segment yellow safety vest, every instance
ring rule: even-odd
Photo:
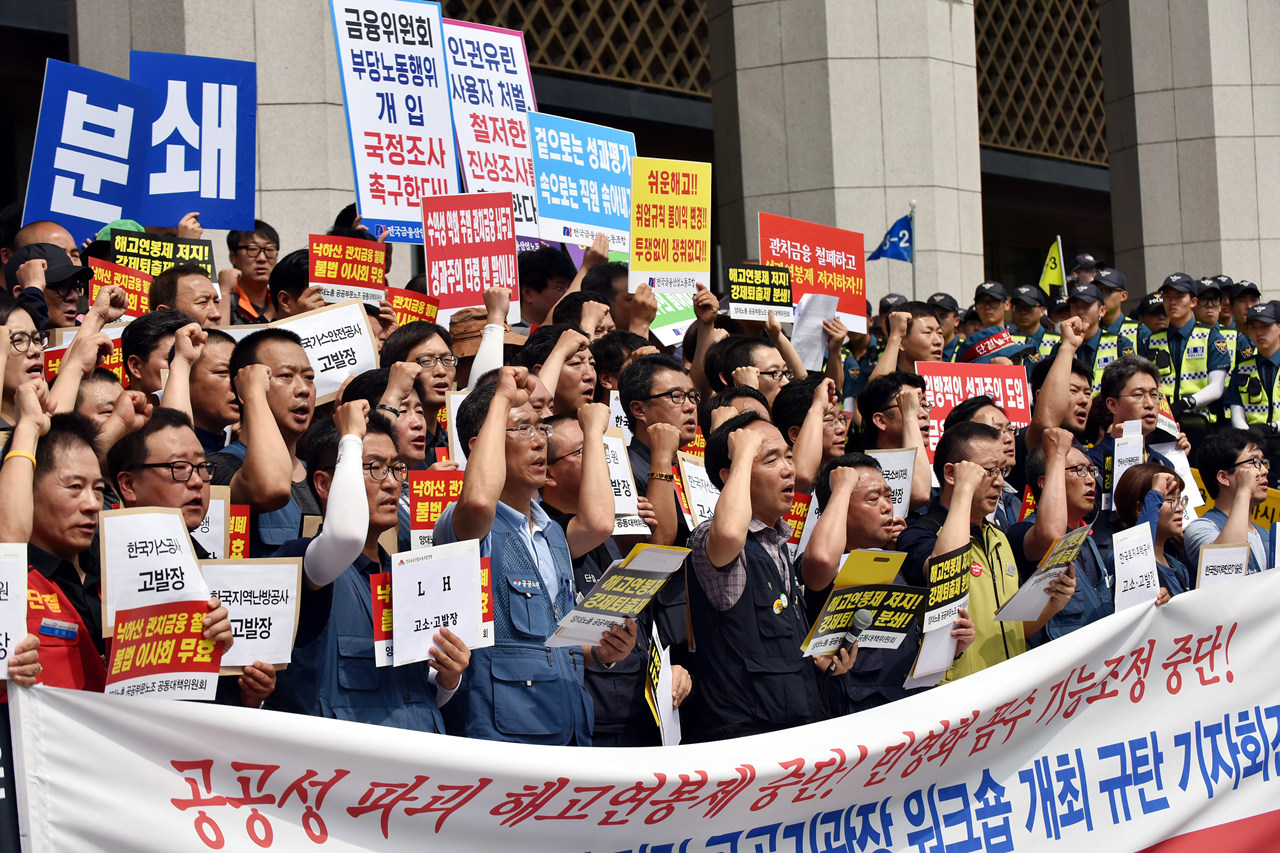
[[[1164,365],[1160,366],[1161,390],[1167,398],[1188,396],[1196,393],[1209,385],[1208,350],[1211,333],[1210,327],[1196,323],[1182,354],[1180,369],[1175,369],[1169,344],[1170,329],[1153,333],[1148,339],[1147,345],[1153,361],[1155,353],[1163,351],[1167,357]],[[1203,412],[1203,416],[1212,423],[1217,419],[1211,412]]]
[[[1244,410],[1247,424],[1260,424],[1280,422],[1280,370],[1276,371],[1270,395],[1262,384],[1261,372],[1256,357],[1240,362],[1233,373],[1233,382],[1238,391]]]
[[[1054,333],[1044,331],[1036,345],[1037,351],[1036,355],[1030,360],[1036,362],[1048,357],[1060,342],[1060,336]],[[1011,338],[1015,343],[1024,344],[1030,340],[1030,336],[1025,335],[1017,331],[1015,326],[1009,326]]]
[[[1019,578],[1015,556],[1004,533],[984,521],[981,537],[971,537],[968,559],[971,566],[969,584],[969,612],[977,633],[975,641],[945,675],[943,681],[952,681],[1002,662],[1024,652],[1027,648],[1022,622],[995,621],[995,611],[1012,598],[1019,588]]]
[[[1096,396],[1100,391],[1101,379],[1106,367],[1116,360],[1120,356],[1119,349],[1120,339],[1114,335],[1104,332],[1100,339],[1093,366],[1093,380],[1092,393]]]

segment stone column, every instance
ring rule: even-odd
[[[257,215],[280,232],[282,253],[305,247],[308,233],[327,231],[339,209],[356,200],[350,150],[328,5],[310,0],[220,0],[72,0],[70,41],[73,62],[127,78],[130,49],[210,56],[256,62],[258,96]],[[219,267],[226,265],[224,232],[205,232],[213,239]],[[396,270],[408,278],[408,253]]]
[[[1101,0],[1100,9],[1116,266],[1126,273],[1133,291],[1155,289],[1169,272],[1184,271],[1196,277],[1221,273],[1258,282],[1270,297],[1280,277],[1280,141],[1280,56],[1274,48],[1280,37],[1280,6],[1272,0]]]
[[[708,0],[716,161],[717,204],[724,263],[757,256],[758,212],[763,210],[863,232],[869,254],[892,222],[907,213],[910,199],[918,202],[916,222],[918,298],[945,289],[965,304],[984,275],[973,0]],[[890,290],[911,294],[911,267],[903,262],[881,260],[867,264],[867,292],[873,303]]]

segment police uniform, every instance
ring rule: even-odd
[[[1231,385],[1227,395],[1228,405],[1242,405],[1247,424],[1280,424],[1280,350],[1268,358],[1259,353],[1239,363],[1233,372]]]
[[[1092,338],[1084,342],[1077,355],[1082,361],[1092,366],[1093,376],[1091,393],[1096,395],[1100,390],[1101,379],[1106,367],[1122,355],[1133,354],[1135,349],[1131,339],[1118,337],[1099,329]],[[1057,345],[1052,352],[1056,355]]]
[[[1148,338],[1143,355],[1155,363],[1161,377],[1161,389],[1168,400],[1190,396],[1209,386],[1211,373],[1218,370],[1229,371],[1231,359],[1226,339],[1215,329],[1189,320],[1182,328],[1155,332]],[[1216,422],[1216,416],[1210,411],[1196,411],[1190,417],[1206,423]]]

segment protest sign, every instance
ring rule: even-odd
[[[806,370],[814,372],[821,371],[827,355],[826,338],[823,327],[823,321],[836,318],[838,301],[836,296],[827,294],[809,293],[798,298],[792,337],[792,343]]]
[[[49,59],[46,68],[22,221],[54,220],[68,229],[77,244],[96,235],[102,226],[136,210],[145,173],[150,134],[143,122],[150,111],[151,95],[149,88],[83,67]]]
[[[806,294],[822,294],[836,297],[838,314],[852,332],[864,333],[867,329],[865,282],[863,263],[863,235],[859,233],[760,211],[759,216],[759,262],[765,265],[786,267],[790,270],[792,294],[797,301]]]
[[[421,199],[460,192],[439,3],[414,0],[329,0],[353,161],[358,208],[364,223],[376,237],[387,231],[389,241],[413,243],[422,241]]]
[[[806,656],[836,653],[844,641],[846,633],[854,627],[854,617],[859,610],[866,610],[872,621],[856,637],[860,648],[897,649],[920,618],[929,595],[926,589],[892,584],[907,555],[867,550],[856,550],[848,555],[833,585],[832,591],[817,617],[804,644]]]
[[[680,714],[673,706],[673,674],[669,648],[662,645],[657,625],[651,625],[649,652],[649,676],[646,682],[646,700],[658,724],[663,746],[673,746],[679,744],[682,738]]]
[[[270,558],[266,559],[208,560],[200,561],[200,568],[211,591],[228,611],[234,638],[233,647],[223,655],[222,666],[234,673],[258,660],[283,669],[290,661],[299,620],[302,577],[302,558]]]
[[[635,515],[638,511],[637,494],[626,445],[621,430],[614,427],[608,427],[603,438],[606,459],[613,492],[615,515]]]
[[[1069,531],[1056,539],[1032,575],[1020,584],[1017,592],[996,611],[995,617],[997,621],[1034,621],[1039,618],[1049,600],[1046,591],[1049,585],[1061,575],[1079,555],[1092,531],[1092,524]],[[989,567],[991,571],[998,571],[998,567]]]
[[[0,543],[0,679],[7,679],[8,663],[16,647],[28,633],[27,606],[28,591],[27,584],[28,567],[27,556],[27,545],[23,543]]]
[[[527,113],[538,109],[522,32],[458,20],[444,19],[443,24],[450,91],[463,180],[467,192],[511,192],[517,234],[537,236],[537,223],[533,168],[530,152]]]
[[[559,620],[556,631],[547,639],[547,647],[555,647],[598,644],[602,633],[616,625],[623,625],[628,618],[634,619],[648,604],[681,565],[690,550],[686,548],[639,544],[616,566],[610,566],[580,604]]]
[[[1104,485],[1104,495],[1103,510],[1109,510],[1114,507],[1115,489],[1126,471],[1130,468],[1142,463],[1145,456],[1145,441],[1141,434],[1134,436],[1124,436],[1114,439],[1114,449],[1111,456],[1112,470],[1104,473],[1110,476],[1110,482]]]
[[[680,451],[691,455],[695,457],[699,460],[703,460],[705,456],[706,441],[700,424],[696,429],[695,437],[687,444],[681,447]]]
[[[512,299],[508,317],[518,319],[518,287],[514,222],[509,193],[483,193],[470,195],[448,195],[423,200],[424,234],[424,262],[428,293],[439,302],[438,322],[442,322],[457,309],[483,305],[483,294],[486,289],[500,286],[512,289]]]
[[[433,637],[441,628],[447,628],[472,650],[492,646],[494,642],[494,618],[491,580],[487,560],[482,563],[479,550],[479,540],[467,540],[448,544],[392,554],[391,600],[394,646],[393,665],[397,666],[430,659]]]
[[[1114,574],[1115,578],[1114,597],[1115,610],[1119,611],[1132,606],[1152,603],[1157,599],[1161,585],[1159,580],[1150,525],[1141,524],[1136,526],[1116,532],[1113,538],[1113,552],[1115,556]]]
[[[375,667],[391,666],[393,662],[394,641],[393,636],[392,585],[391,572],[380,572],[370,575],[371,607],[371,616],[373,631]]]
[[[939,362],[916,362],[916,372],[926,380],[925,402],[931,406],[928,413],[929,423],[928,456],[931,464],[946,417],[956,405],[965,400],[981,395],[989,395],[1003,411],[1014,428],[1028,427],[1031,422],[1031,398],[1025,368],[1017,365],[971,364]]]
[[[308,267],[308,285],[320,285],[325,303],[333,303],[355,298],[376,308],[386,294],[385,270],[386,262],[386,244],[368,240],[312,234],[309,238]]]
[[[815,499],[811,499],[808,504],[805,517],[797,535],[793,535],[788,542],[788,549],[793,560],[804,551],[822,514]],[[793,499],[793,513],[796,507]]]
[[[444,737],[324,718],[187,703],[142,703],[84,692],[46,688],[14,691],[13,713],[19,797],[33,852],[100,849],[163,853],[176,849],[254,849],[270,831],[275,848],[314,848],[323,838],[354,851],[518,849],[525,852],[674,850],[701,851],[971,849],[1128,851],[1269,849],[1280,826],[1275,799],[1274,747],[1280,716],[1269,674],[1280,635],[1280,623],[1268,617],[1280,591],[1280,576],[1267,572],[1242,580],[1243,588],[1194,590],[1159,608],[1132,608],[945,687],[860,713],[749,738],[639,750],[598,751]],[[103,796],[103,766],[129,782],[127,796]],[[246,822],[244,786],[251,786],[259,816]]]
[[[439,304],[438,300],[428,297],[423,294],[399,288],[386,288],[386,299],[390,301],[396,314],[396,326],[403,326],[415,321],[427,321],[432,322],[436,320]]]
[[[288,329],[299,336],[313,371],[317,406],[335,399],[343,381],[347,378],[377,368],[377,347],[362,303],[356,300],[348,300],[330,306],[296,315],[271,323],[271,327]]]
[[[161,507],[139,507],[101,512],[99,518],[99,532],[101,560],[101,597],[103,636],[109,638],[113,635],[117,611],[158,604],[200,599],[206,602],[209,596],[208,587],[200,573],[181,510]]]
[[[927,570],[929,574],[928,596],[922,620],[924,634],[918,654],[910,675],[911,679],[921,679],[926,683],[939,681],[954,663],[956,640],[949,634],[960,609],[968,606],[971,573],[970,546],[967,545],[929,560]]]
[[[710,238],[711,164],[687,161],[635,157],[632,164],[631,221],[631,239],[628,291],[634,293],[639,284],[646,283],[656,292],[695,294],[697,283],[709,284],[711,253]]]
[[[654,320],[650,325],[650,331],[663,344],[669,346],[681,345],[688,330],[696,318],[693,306],[693,295],[688,293],[660,293],[655,295],[659,310]]]
[[[794,314],[789,268],[783,267],[772,267],[749,264],[728,267],[727,274],[729,285],[729,317],[733,319],[743,319],[767,321],[769,311],[773,311],[778,322],[793,322]]]
[[[1186,452],[1177,447],[1175,442],[1149,444],[1149,449],[1164,456],[1173,466],[1174,470],[1182,479],[1184,486],[1182,493],[1188,499],[1183,511],[1184,527],[1198,517],[1198,510],[1205,505],[1206,501],[1198,486]]]
[[[1200,548],[1196,585],[1197,589],[1215,585],[1242,578],[1247,575],[1249,559],[1249,545],[1205,545]]]
[[[228,542],[229,552],[228,556],[232,559],[242,559],[248,556],[248,527],[250,506],[246,504],[229,504],[228,521]]]
[[[720,495],[720,491],[711,480],[706,471],[704,462],[702,458],[680,450],[677,454],[677,462],[684,493],[691,514],[690,529],[710,520],[714,514]]]
[[[209,700],[214,698],[223,649],[221,644],[203,637],[207,601],[188,598],[118,610],[117,628],[110,650],[106,687],[107,694],[165,699],[186,699]]]
[[[211,486],[208,507],[205,517],[195,529],[190,531],[191,538],[202,547],[211,560],[226,559],[230,551],[230,486]]]
[[[598,233],[606,234],[611,252],[630,253],[631,178],[636,149],[634,133],[537,112],[528,112],[528,119],[533,146],[531,151],[537,190],[538,236],[549,241],[590,245]]]
[[[253,229],[255,202],[257,139],[256,127],[257,107],[256,65],[252,62],[207,57],[131,50],[130,55],[130,81],[151,89],[150,112],[143,115],[139,130],[148,131],[147,182],[141,188],[138,213],[134,218],[148,225],[175,225],[189,212],[198,211],[204,228]]]
[[[866,452],[880,463],[883,475],[890,489],[893,505],[893,515],[898,518],[906,518],[910,508],[911,489],[915,468],[917,452],[914,448],[888,450],[870,449]]]
[[[194,239],[154,235],[133,231],[113,229],[110,238],[115,264],[141,272],[153,278],[173,266],[183,264],[199,266],[216,285],[217,277],[213,261],[212,241],[203,239]]]
[[[409,517],[410,525],[409,540],[413,549],[429,547],[433,544],[433,533],[435,525],[443,511],[460,497],[463,483],[463,472],[451,470],[428,470],[409,472]]]
[[[60,370],[61,362],[75,336],[77,329],[64,328],[50,330],[50,346],[44,350],[44,366],[47,379],[50,383]],[[113,349],[100,366],[112,372],[127,387],[127,378],[124,368],[123,352],[120,341],[124,328],[128,320],[103,326],[102,332],[112,340]]]
[[[90,257],[86,261],[93,274],[93,278],[90,283],[89,304],[95,303],[102,287],[114,285],[121,288],[125,293],[127,300],[126,316],[133,318],[140,317],[150,312],[149,292],[153,276],[132,268]]]
[[[794,492],[791,508],[783,519],[791,529],[793,533],[786,542],[794,560],[800,544],[805,535],[806,524],[810,516],[810,510],[814,502],[813,495],[800,492]]]
[[[624,444],[629,445],[633,439],[633,435],[628,425],[626,414],[622,407],[619,390],[609,390],[609,402],[611,414],[610,422],[612,426],[620,431],[623,436]]]

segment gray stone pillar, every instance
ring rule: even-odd
[[[1220,273],[1259,282],[1268,296],[1277,296],[1276,283],[1280,281],[1280,143],[1280,56],[1274,47],[1280,38],[1280,5],[1273,0],[1101,0],[1100,11],[1116,266],[1125,272],[1134,290],[1156,288],[1169,272],[1184,271],[1196,276]]]
[[[919,298],[944,289],[965,303],[984,276],[973,0],[708,0],[719,225],[725,263],[757,255],[758,212],[762,210],[863,232],[869,254],[891,223],[908,212],[909,200],[917,200],[916,233]],[[890,290],[911,294],[911,265],[896,261],[875,261],[867,265],[867,292],[873,303]]]
[[[284,252],[305,247],[308,233],[326,231],[341,208],[355,200],[349,144],[328,4],[311,0],[220,0],[71,0],[71,60],[88,67],[127,78],[130,49],[210,56],[256,62],[258,95],[257,214],[279,231]],[[220,267],[226,264],[224,232],[205,231],[214,241]],[[408,278],[408,253],[396,266],[396,277]]]

